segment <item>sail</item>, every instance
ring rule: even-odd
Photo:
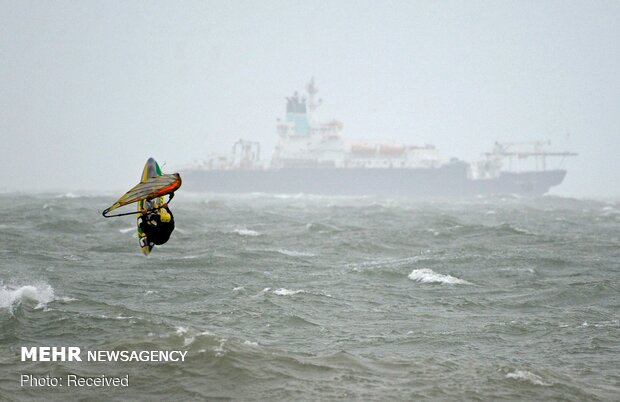
[[[106,209],[103,213],[104,216],[111,211],[120,207],[143,200],[147,200],[166,195],[176,191],[181,185],[182,181],[180,176],[177,172],[173,174],[166,174],[149,178],[146,181],[142,181],[127,192],[121,197],[110,207]]]

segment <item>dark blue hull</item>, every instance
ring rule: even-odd
[[[559,170],[513,173],[503,172],[498,178],[485,180],[471,180],[467,178],[467,164],[457,163],[433,169],[361,168],[290,168],[263,170],[189,170],[182,173],[185,190],[224,193],[256,193],[295,194],[299,193],[329,195],[388,195],[430,197],[452,197],[497,194],[516,194],[532,196],[541,195],[562,182],[566,174],[566,170]]]

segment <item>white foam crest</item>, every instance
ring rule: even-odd
[[[132,323],[136,323],[135,322],[134,318],[137,318],[133,316],[125,316],[121,315],[113,317],[108,316],[104,314],[97,316],[102,319],[119,320],[134,320]]]
[[[506,374],[506,378],[513,379],[521,381],[529,382],[535,385],[550,386],[551,384],[543,382],[541,377],[535,374],[525,370],[517,370],[514,372]]]
[[[269,249],[266,251],[273,251],[287,256],[294,257],[311,257],[315,256],[315,254],[307,252],[303,252],[291,250],[283,249]]]
[[[358,272],[363,270],[370,269],[386,267],[397,267],[405,265],[409,265],[424,259],[424,256],[412,256],[414,257],[396,258],[384,258],[366,261],[358,263],[347,264],[346,267],[350,267],[354,271]]]
[[[71,199],[83,197],[81,195],[74,193],[70,192],[66,192],[68,193],[58,195],[54,198],[67,198]]]
[[[290,290],[283,288],[279,288],[275,290],[272,293],[279,296],[285,296],[292,295],[305,292],[304,290]]]
[[[20,304],[23,300],[27,299],[35,301],[39,303],[34,308],[41,308],[51,301],[55,300],[54,290],[49,284],[42,284],[38,285],[27,285],[19,287],[2,286],[0,289],[0,308],[6,308],[11,309],[16,305]]]
[[[258,343],[256,342],[251,341],[247,340],[245,340],[244,343],[245,345],[254,346],[254,347],[258,346]]]
[[[202,332],[198,332],[194,331],[182,326],[179,326],[174,329],[176,329],[175,334],[183,338],[184,344],[184,348],[194,343],[196,338],[204,336],[213,336],[213,334],[207,330]]]
[[[70,254],[72,255],[64,255],[62,258],[68,261],[82,261],[83,259],[83,258],[77,255]]]
[[[226,343],[227,339],[225,338],[221,339],[220,340],[220,345],[218,346],[213,348],[213,351],[215,351],[217,357],[221,357],[225,352],[224,345]]]
[[[612,320],[610,321],[605,321],[594,324],[595,327],[620,327],[620,321],[618,320]]]
[[[275,194],[274,193],[273,198],[280,199],[300,199],[305,197],[303,196],[307,196],[303,193],[299,193],[295,194]],[[310,198],[312,197],[307,197]]]
[[[127,228],[119,229],[119,232],[123,234],[128,233],[137,229],[133,227],[131,227]]]
[[[244,290],[246,289],[242,286],[238,286],[240,287],[235,287],[234,286],[233,291],[237,292],[238,291]]]
[[[423,269],[415,269],[408,275],[409,279],[422,283],[434,283],[457,284],[471,284],[464,280],[448,275],[441,274],[437,273],[430,269],[425,268]]]
[[[183,336],[189,332],[188,327],[178,326],[174,329],[176,329],[175,333],[179,336]],[[194,336],[190,335],[186,337],[184,337],[184,346],[187,346],[194,342],[195,338]]]
[[[610,206],[606,206],[601,209],[601,213],[600,215],[604,217],[609,217],[620,214],[620,210]]]
[[[235,233],[241,236],[249,236],[253,237],[261,235],[260,234],[260,233],[254,230],[243,228],[237,228],[239,229],[235,229],[234,232]]]

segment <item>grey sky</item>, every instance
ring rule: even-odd
[[[215,152],[227,153],[239,137],[261,141],[268,156],[276,141],[275,120],[283,115],[284,98],[315,76],[324,102],[319,115],[344,121],[346,137],[390,138],[416,144],[434,143],[445,158],[456,156],[470,161],[491,148],[494,141],[548,139],[563,150],[567,131],[571,133],[571,147],[581,155],[566,161],[567,179],[554,193],[581,196],[620,196],[620,1],[212,1],[191,2],[119,1],[0,1],[0,135],[4,177],[0,190],[92,190],[100,188],[124,191],[135,183],[148,156],[174,168]]]

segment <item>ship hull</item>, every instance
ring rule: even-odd
[[[389,195],[423,197],[450,197],[498,194],[517,194],[529,196],[543,195],[553,186],[559,185],[565,177],[566,170],[556,170],[514,173],[504,172],[497,178],[482,180],[471,180],[467,178],[467,166],[461,162],[431,169],[392,168],[388,169],[354,168],[289,168],[262,170],[191,170],[183,172],[184,188],[191,191],[222,193],[257,193],[292,194],[301,193],[327,195]]]

